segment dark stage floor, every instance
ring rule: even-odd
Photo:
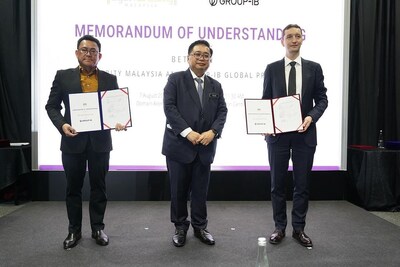
[[[135,202],[109,202],[105,219],[106,231],[110,238],[110,244],[105,247],[98,246],[90,236],[90,228],[88,218],[88,203],[84,202],[83,238],[75,248],[65,251],[62,247],[62,243],[67,234],[66,208],[64,202],[31,202],[16,210],[0,218],[0,266],[158,266],[254,266],[257,254],[257,237],[262,236],[268,237],[273,230],[271,202],[208,202],[209,224],[208,228],[216,240],[216,246],[208,246],[195,239],[191,230],[188,234],[187,244],[181,248],[177,248],[172,245],[171,239],[174,229],[169,220],[169,202]],[[297,244],[291,236],[291,227],[287,228],[287,236],[280,245],[274,246],[267,243],[269,266],[400,266],[400,227],[346,201],[311,201],[307,221],[306,232],[313,240],[314,248],[309,250]],[[288,214],[291,204],[289,201]]]

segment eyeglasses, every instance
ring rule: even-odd
[[[94,48],[90,49],[89,49],[85,47],[79,49],[80,53],[83,53],[81,54],[85,55],[89,53],[91,54],[89,55],[93,55],[93,56],[98,54],[98,51],[95,49]]]
[[[195,57],[195,59],[199,60],[199,59],[203,58],[205,60],[209,60],[210,58],[210,54],[206,53],[197,52],[190,54]]]

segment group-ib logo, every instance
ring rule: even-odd
[[[211,6],[222,5],[235,5],[242,6],[247,4],[248,5],[258,6],[259,4],[259,0],[209,0]]]

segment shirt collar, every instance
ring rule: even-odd
[[[88,75],[89,76],[96,74],[97,74],[98,70],[98,68],[96,67],[93,72]],[[81,74],[84,74],[83,69],[79,64],[79,69]]]
[[[193,79],[200,78],[202,80],[203,80],[204,83],[204,79],[205,73],[203,76],[199,77],[190,69],[190,71],[192,75]]]
[[[285,66],[287,66],[291,63],[290,62],[294,61],[298,64],[301,65],[301,57],[299,56],[294,60],[292,60],[290,59],[285,56],[284,61],[285,59]]]

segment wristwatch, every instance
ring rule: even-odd
[[[218,132],[214,129],[211,129],[215,136],[216,138],[218,136]]]

